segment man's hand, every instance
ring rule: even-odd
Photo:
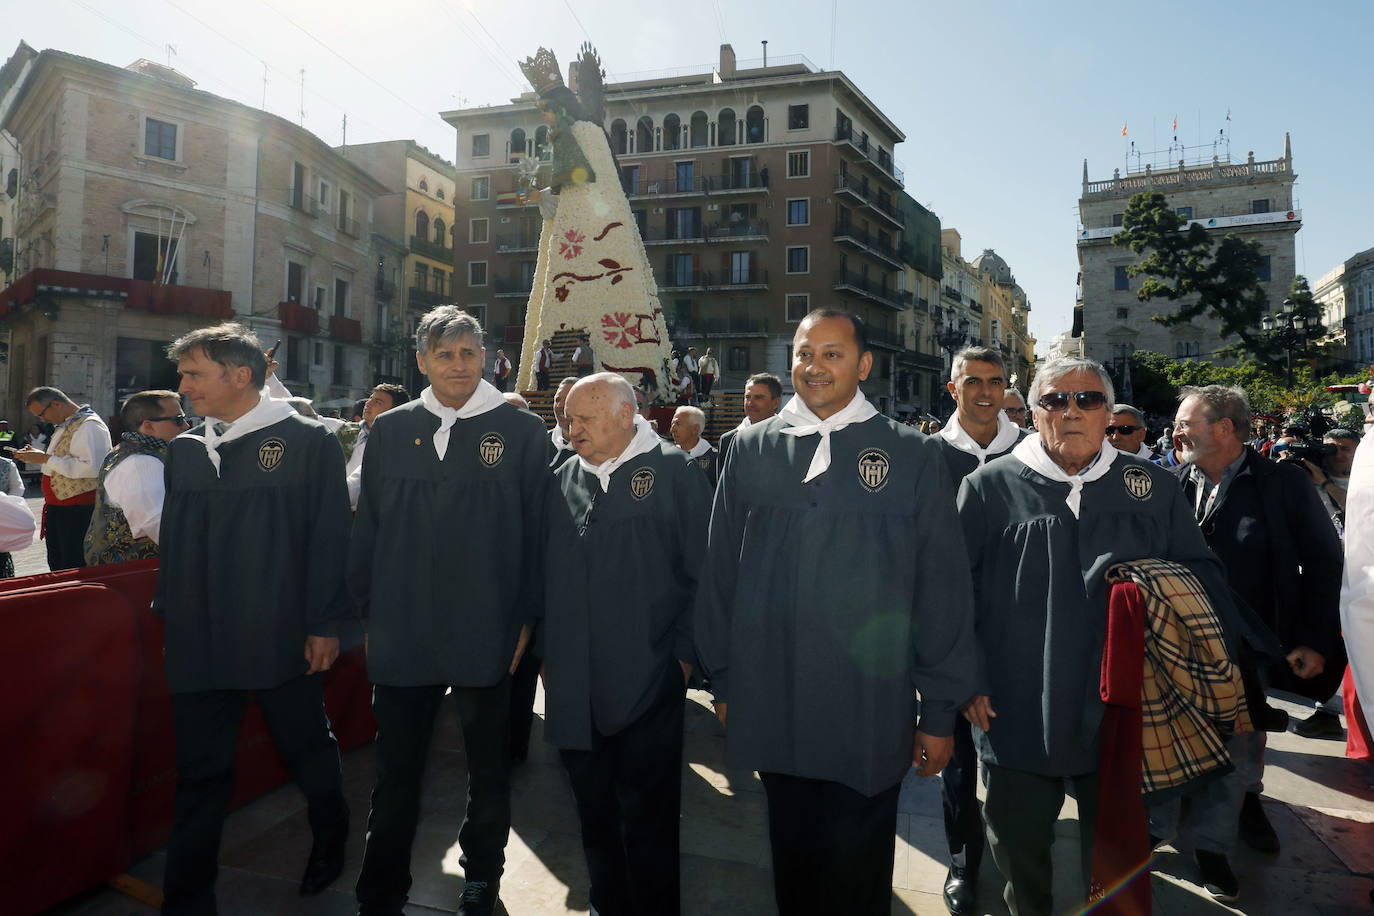
[[[16,460],[22,461],[33,464],[45,464],[51,456],[45,452],[26,447],[21,449],[16,450],[13,455]]]
[[[717,718],[723,727],[727,726],[728,703],[724,701],[714,703],[714,710]]]
[[[275,374],[280,365],[280,363],[271,356],[267,356],[266,376],[269,377]]]
[[[998,716],[990,705],[989,697],[983,695],[979,695],[969,702],[962,710],[964,717],[972,724],[987,732],[990,728],[990,719]]]
[[[952,756],[954,747],[953,737],[934,737],[918,731],[915,736],[912,761],[919,776],[926,778],[937,775],[944,769]]]
[[[333,637],[307,636],[304,651],[304,657],[309,666],[306,675],[328,670],[337,658],[339,654],[339,638]]]
[[[1324,656],[1320,653],[1307,647],[1303,646],[1295,649],[1286,656],[1286,660],[1294,674],[1303,679],[1309,679],[1321,674],[1324,669]]]
[[[527,648],[531,634],[531,628],[527,625],[522,625],[513,658],[509,668],[509,674],[514,675],[519,665],[521,659]]]
[[[684,679],[684,686],[689,682],[694,667],[690,663],[680,660],[678,661],[681,667]]]

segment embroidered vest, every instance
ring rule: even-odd
[[[166,442],[160,447],[126,439],[106,455],[99,475],[96,503],[91,522],[83,542],[83,552],[86,563],[93,566],[126,562],[158,556],[158,545],[149,538],[133,536],[127,520],[122,510],[110,502],[105,485],[108,475],[122,462],[133,455],[142,454],[151,456],[165,463],[168,447]]]
[[[340,443],[344,454],[345,464],[349,461],[356,446],[362,429],[362,423],[346,422],[336,430],[334,434]]]
[[[65,501],[97,489],[97,478],[70,478],[54,472],[49,475],[49,483],[54,496],[59,500]],[[79,428],[92,418],[91,415],[77,418],[60,432],[56,434],[51,454],[60,457],[70,456],[70,445],[73,437]]]

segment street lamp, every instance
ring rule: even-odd
[[[1311,340],[1320,335],[1321,329],[1320,321],[1312,323],[1308,316],[1297,311],[1299,305],[1289,297],[1282,301],[1278,314],[1265,314],[1261,319],[1261,327],[1266,336],[1285,351],[1286,381],[1289,388],[1293,386],[1292,360],[1294,352],[1305,352]]]
[[[954,354],[965,344],[969,336],[970,323],[967,317],[962,317],[955,323],[952,309],[940,313],[936,317],[934,333],[934,338],[938,345],[947,352],[949,359],[949,373],[952,374]],[[946,389],[944,397],[946,401],[951,400]]]

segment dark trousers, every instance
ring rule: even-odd
[[[680,910],[679,832],[685,691],[680,665],[674,659],[654,704],[630,726],[615,735],[603,736],[594,731],[591,751],[562,750],[561,755],[570,779],[578,811],[589,874],[591,912],[600,916],[675,916]]]
[[[579,377],[584,377],[592,374],[594,368],[593,364],[579,364],[575,367],[576,375]]]
[[[376,756],[377,782],[373,793],[364,858],[356,889],[361,913],[401,914],[411,884],[410,855],[419,816],[421,785],[436,714],[447,689],[444,685],[401,687],[374,685],[373,709],[378,728]],[[495,687],[452,687],[461,726],[468,769],[468,787],[465,818],[459,832],[460,862],[468,880],[500,881],[511,818],[509,766],[510,678],[505,676]]]
[[[965,869],[975,876],[979,868],[984,848],[984,828],[976,793],[977,787],[978,759],[969,722],[960,716],[955,722],[953,756],[941,774],[944,823],[951,865]]]
[[[84,505],[61,506],[48,504],[44,508],[45,515],[44,524],[46,548],[49,570],[55,571],[85,567],[83,541],[93,516],[94,504]]]
[[[533,708],[542,660],[533,653],[531,645],[523,655],[511,682],[510,705],[511,722],[509,744],[512,761],[524,761],[528,756],[531,729],[533,720]]]
[[[508,375],[506,376],[498,376],[493,378],[493,382],[498,391],[503,392],[507,391]]]
[[[1054,839],[1054,827],[1063,803],[1067,783],[1072,784],[1072,793],[1078,803],[1082,876],[1082,898],[1086,899],[1091,870],[1092,849],[1096,812],[1098,781],[1096,772],[1070,777],[1045,776],[984,763],[983,778],[986,794],[983,812],[987,825],[987,838],[995,863],[1007,880],[1004,899],[1013,916],[1050,916],[1052,909],[1052,868],[1051,849]]]
[[[234,784],[234,762],[242,716],[250,691],[220,690],[172,695],[176,743],[177,782],[174,823],[167,849],[164,914],[202,914],[214,912],[214,887],[222,825]],[[348,814],[342,791],[339,751],[324,709],[320,676],[299,676],[273,689],[255,691],[275,747],[307,799],[310,825],[315,833],[347,824]]]
[[[541,391],[548,390],[550,386],[550,375],[549,370],[536,370],[536,380],[537,390]]]
[[[852,916],[887,916],[891,912],[892,882],[899,783],[870,798],[840,783],[772,773],[760,773],[767,797],[775,892],[780,916],[831,916],[842,913]]]

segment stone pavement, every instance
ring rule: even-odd
[[[1276,858],[1241,850],[1233,860],[1243,886],[1238,909],[1213,903],[1196,885],[1192,856],[1167,847],[1157,856],[1154,879],[1155,913],[1165,916],[1204,916],[1237,912],[1258,916],[1370,914],[1374,879],[1374,767],[1343,758],[1344,742],[1307,740],[1284,733],[1271,738],[1266,775],[1266,806],[1284,847]],[[723,762],[723,735],[702,693],[689,694],[682,827],[683,914],[745,916],[773,913],[763,792],[754,774],[728,771]],[[223,841],[219,882],[220,913],[226,916],[346,916],[355,912],[351,889],[359,868],[374,765],[372,745],[350,751],[343,759],[345,787],[354,816],[347,868],[333,888],[315,899],[298,898],[295,887],[311,840],[300,794],[288,785],[230,814]],[[536,720],[530,759],[513,778],[513,823],[501,896],[512,916],[588,912],[587,881],[570,793],[555,752],[542,742],[541,720]],[[436,728],[413,860],[414,883],[408,914],[453,913],[463,884],[456,839],[464,805],[465,776],[461,734],[452,707],[445,705]],[[909,776],[901,796],[894,878],[893,916],[942,916],[943,838],[938,784]],[[142,916],[155,910],[106,888],[69,902],[53,911],[62,916]],[[1077,825],[1071,800],[1060,817],[1055,849],[1057,897],[1068,902],[1073,878]],[[996,870],[988,858],[980,885],[981,913],[1004,914]],[[160,851],[133,865],[131,875],[159,884],[165,855]],[[1294,704],[1284,704],[1295,717],[1307,714]]]

